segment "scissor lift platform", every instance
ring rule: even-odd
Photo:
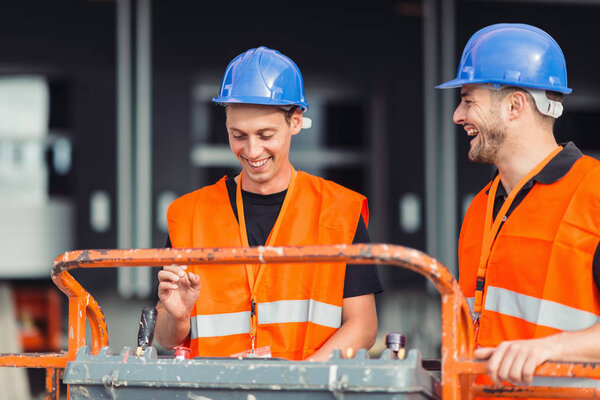
[[[59,398],[58,383],[64,369],[69,368],[63,380],[73,386],[69,394],[74,398],[96,398],[85,395],[98,389],[99,398],[153,398],[168,383],[176,385],[178,375],[189,387],[181,388],[180,398],[231,398],[256,399],[256,390],[273,389],[277,399],[284,393],[301,398],[418,398],[441,398],[445,400],[472,399],[476,397],[561,398],[600,399],[600,388],[594,385],[586,387],[528,386],[492,386],[475,384],[475,375],[487,373],[485,363],[473,359],[474,333],[469,307],[456,281],[450,272],[436,260],[417,250],[394,245],[378,244],[229,248],[98,250],[83,250],[64,253],[55,260],[51,275],[54,282],[69,298],[68,348],[66,352],[40,353],[0,354],[0,367],[46,368],[47,373],[46,386],[47,400]],[[154,357],[152,350],[146,357],[136,358],[128,352],[115,356],[108,349],[108,332],[102,310],[94,299],[68,272],[75,268],[90,268],[185,265],[261,264],[294,263],[301,264],[313,262],[375,263],[409,269],[427,277],[440,292],[442,315],[441,377],[439,384],[416,362],[418,355],[411,351],[406,362],[384,359],[368,360],[364,352],[357,353],[358,359],[342,359],[338,356],[325,363],[277,360],[195,359],[181,363]],[[600,363],[562,363],[546,362],[536,369],[535,376],[600,379]],[[212,397],[188,392],[203,382],[213,393]],[[91,350],[86,348],[86,321],[89,322],[92,337]],[[152,367],[154,371],[145,382],[142,370],[149,374]],[[185,369],[198,371],[184,374]],[[309,372],[299,373],[303,367]],[[403,368],[404,374],[396,375]],[[136,388],[129,392],[128,386]]]

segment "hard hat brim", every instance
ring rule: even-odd
[[[493,81],[486,79],[454,79],[435,86],[435,88],[440,89],[445,89],[458,88],[464,85],[469,84],[496,84],[515,87],[519,87],[539,89],[558,92],[565,94],[570,94],[572,91],[572,89],[567,87],[552,87],[540,85],[516,84],[512,81],[494,80]]]
[[[303,102],[296,102],[281,100],[274,100],[266,99],[263,97],[254,96],[234,97],[229,96],[227,97],[222,96],[212,97],[212,101],[218,104],[224,105],[227,104],[251,104],[273,106],[291,106],[295,105],[300,107],[304,113],[309,109],[308,103]]]

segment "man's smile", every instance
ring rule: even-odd
[[[242,156],[243,159],[247,162],[249,166],[255,169],[258,169],[266,165],[267,162],[273,157],[269,157],[257,160],[251,160],[247,158]]]

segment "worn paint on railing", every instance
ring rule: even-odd
[[[67,357],[67,353],[63,352],[59,352],[57,353],[0,353],[0,367],[18,367],[41,368],[55,367],[62,368],[66,367]]]

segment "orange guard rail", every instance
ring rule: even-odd
[[[442,350],[441,359],[442,381],[442,395],[444,400],[472,399],[476,396],[495,397],[600,398],[600,388],[572,387],[492,386],[474,384],[475,375],[486,373],[485,363],[473,360],[474,332],[469,308],[457,282],[449,271],[435,259],[419,251],[401,246],[381,244],[283,247],[177,249],[85,250],[67,252],[55,259],[51,278],[69,300],[68,351],[58,353],[40,353],[0,354],[0,367],[47,368],[46,399],[58,399],[59,375],[68,362],[75,359],[77,350],[86,344],[86,315],[91,328],[93,353],[97,354],[101,347],[108,345],[108,333],[103,313],[96,301],[67,271],[77,268],[131,267],[142,266],[227,264],[292,262],[297,263],[325,262],[372,263],[391,265],[408,269],[425,276],[433,283],[441,295],[442,309]],[[546,362],[536,369],[535,376],[593,378],[600,379],[600,363],[562,363]]]

